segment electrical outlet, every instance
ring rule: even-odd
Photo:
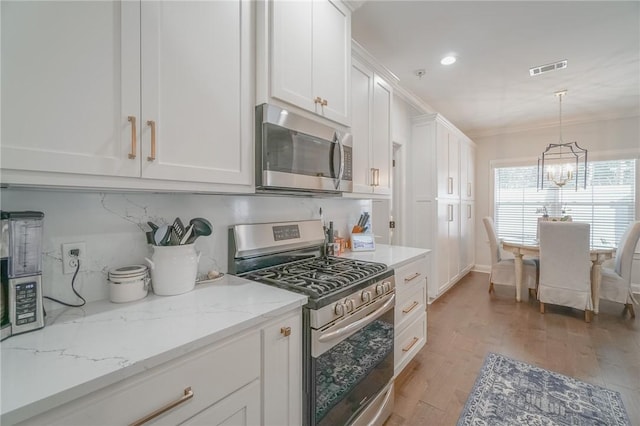
[[[80,267],[79,271],[86,271],[86,246],[84,242],[78,242],[74,243],[68,243],[62,244],[62,258],[63,274],[74,274],[78,265],[78,261],[80,261]]]

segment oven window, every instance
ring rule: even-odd
[[[393,309],[382,317],[374,321],[347,339],[339,343],[314,360],[315,368],[315,423],[319,424],[324,420],[323,424],[343,424],[371,399],[390,381],[393,373]]]

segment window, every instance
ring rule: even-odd
[[[546,211],[549,216],[556,217],[571,216],[573,221],[586,222],[591,224],[591,243],[595,246],[615,246],[630,223],[635,220],[635,204],[636,160],[632,159],[590,162],[587,166],[587,188],[577,190],[556,188],[537,191],[537,166],[511,167],[495,167],[494,218],[499,238],[529,241],[536,239],[538,218]]]

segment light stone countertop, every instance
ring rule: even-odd
[[[197,285],[193,291],[180,295],[166,297],[151,295],[139,301],[122,304],[116,304],[105,301],[91,303],[82,308],[70,308],[50,313],[45,328],[9,338],[0,344],[1,366],[1,412],[0,423],[7,424],[18,422],[70,401],[262,323],[305,304],[307,296],[227,275],[215,282]]]
[[[431,252],[430,249],[415,248],[411,247],[386,245],[377,243],[375,251],[358,251],[356,252],[348,251],[342,254],[341,257],[365,261],[377,262],[386,264],[389,268],[398,268]]]

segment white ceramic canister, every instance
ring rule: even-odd
[[[163,246],[153,246],[154,251],[151,259],[145,258],[150,267],[151,271],[152,289],[155,294],[164,296],[181,294],[190,291],[194,288],[198,269],[198,262],[201,254],[196,252],[194,244],[185,244],[187,245]]]
[[[148,287],[150,279],[147,266],[143,265],[132,265],[111,269],[108,274],[108,278],[110,291],[110,298],[111,302],[118,303],[130,302],[144,298],[148,293]]]

